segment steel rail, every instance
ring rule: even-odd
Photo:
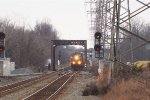
[[[32,76],[30,75],[35,76],[35,77],[30,78],[16,82],[8,84],[1,86],[0,87],[0,92],[2,88],[7,87],[11,85],[17,84],[17,83],[26,81],[32,79],[42,77],[40,75],[44,75],[45,73],[44,74],[40,73],[36,73],[38,74],[34,74],[24,75],[16,75],[18,74],[11,76],[8,77],[18,77],[22,76],[20,77],[25,76]],[[40,76],[37,76],[35,75],[39,75]],[[3,77],[5,77],[4,75]],[[46,75],[47,75],[47,74],[46,73]]]
[[[63,88],[73,77],[76,73],[75,72],[72,76],[71,74],[71,78],[70,76],[65,83],[53,94],[46,100],[48,100],[52,99],[62,90],[60,89],[64,89]]]
[[[22,88],[25,87],[26,87],[34,83],[45,79],[49,77],[49,76],[54,74],[55,73],[51,73],[47,75],[48,74],[46,74],[42,76],[37,77],[28,79],[29,80],[24,80],[16,83],[7,85],[3,87],[0,87],[0,97],[2,97],[8,94],[14,92],[12,91],[17,91],[17,90]]]
[[[22,99],[25,100],[38,100],[36,99],[44,100],[48,100],[54,98],[58,93],[66,84],[67,82],[68,84],[68,81],[72,79],[72,77],[77,73],[68,73],[64,75],[59,77],[47,85],[36,92],[32,94],[25,98]]]

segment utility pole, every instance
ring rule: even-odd
[[[132,0],[88,0],[88,1],[86,0],[86,3],[93,6],[89,6],[88,13],[90,12],[91,16],[90,16],[91,18],[90,23],[92,31],[91,31],[92,33],[96,32],[100,32],[103,33],[102,36],[101,42],[104,43],[104,48],[105,48],[110,51],[109,52],[108,56],[105,56],[105,59],[112,61],[113,61],[113,70],[118,70],[118,68],[115,64],[116,61],[120,61],[124,62],[128,61],[125,56],[124,58],[122,52],[125,50],[121,49],[121,43],[124,41],[130,41],[129,48],[126,49],[132,50],[127,54],[130,55],[131,61],[135,60],[134,59],[133,50],[133,45],[132,41],[133,35],[131,35],[127,32],[122,30],[119,28],[117,28],[121,26],[125,29],[126,29],[131,32],[131,19],[135,17],[137,15],[150,8],[150,3],[148,0],[147,3],[143,2],[140,0],[135,0],[138,2],[144,5],[134,10],[130,10],[130,2],[132,2]],[[94,6],[95,4],[95,8]],[[89,10],[90,8],[90,11]]]

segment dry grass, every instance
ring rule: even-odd
[[[134,70],[141,71],[145,69],[150,68],[150,61],[137,61],[135,62],[134,62],[132,67],[133,67]]]
[[[130,79],[131,80],[123,81],[122,81],[111,88],[111,89],[105,96],[104,95],[102,100],[150,100],[150,88],[147,87],[149,86],[146,86],[134,80]]]

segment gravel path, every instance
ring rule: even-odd
[[[71,83],[68,84],[59,94],[55,100],[100,100],[100,97],[98,96],[82,96],[82,92],[86,86],[86,84],[91,83],[91,82],[96,80],[96,77],[91,75],[92,74],[86,73],[81,73],[81,74],[76,76]]]

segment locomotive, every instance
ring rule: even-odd
[[[71,60],[71,67],[74,71],[78,71],[83,70],[84,66],[84,62],[83,55],[79,53],[74,53],[73,55],[72,53]]]

